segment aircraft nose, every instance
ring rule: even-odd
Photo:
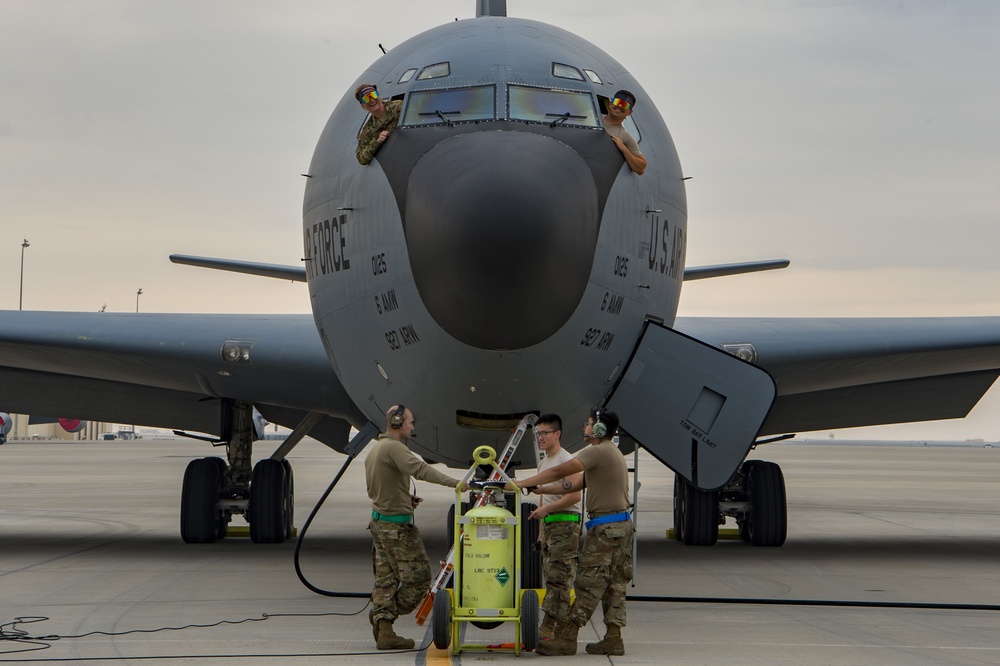
[[[438,143],[415,164],[407,189],[404,224],[413,275],[424,304],[441,327],[458,340],[481,349],[520,349],[539,343],[563,326],[580,302],[591,271],[599,226],[597,191],[591,171],[578,153],[563,143],[543,135],[524,132],[483,131],[459,135]]]

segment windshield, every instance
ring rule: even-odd
[[[599,127],[594,99],[590,93],[543,89],[512,85],[508,87],[509,115],[510,119],[532,122],[543,122],[554,126],[558,125],[592,127]]]
[[[407,126],[436,125],[495,119],[495,89],[492,85],[475,87],[443,90],[433,90],[412,92],[407,97],[407,104],[401,124]]]

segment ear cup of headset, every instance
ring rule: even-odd
[[[397,429],[401,428],[405,420],[405,405],[400,404],[396,410],[392,414],[390,418],[390,428]]]
[[[594,436],[598,438],[603,438],[607,433],[607,427],[602,421],[598,421],[593,424],[592,428]]]

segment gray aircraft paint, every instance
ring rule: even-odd
[[[359,407],[374,421],[392,402],[403,401],[420,415],[416,450],[455,465],[465,464],[476,444],[506,439],[504,432],[491,435],[456,425],[456,410],[482,414],[511,414],[558,409],[574,425],[606,394],[630,355],[647,313],[672,323],[679,295],[686,235],[686,204],[680,165],[669,134],[654,104],[621,65],[588,42],[553,26],[513,18],[479,18],[450,23],[408,40],[375,62],[356,82],[377,82],[383,100],[423,90],[495,85],[497,117],[505,116],[507,84],[580,91],[609,98],[621,87],[634,91],[640,100],[632,117],[642,132],[641,148],[651,164],[643,176],[633,175],[603,130],[500,121],[401,128],[386,143],[370,166],[359,166],[354,158],[355,136],[367,114],[354,100],[352,85],[331,116],[314,155],[303,206],[308,256],[313,265],[309,283],[314,312],[327,350],[349,394],[360,396]],[[557,143],[570,156],[574,140],[604,149],[591,161],[614,166],[600,207],[599,234],[585,262],[562,264],[560,272],[585,271],[585,289],[562,323],[542,340],[521,348],[479,348],[454,338],[432,317],[414,280],[411,259],[414,229],[405,230],[400,202],[406,195],[393,190],[385,163],[405,159],[406,142],[426,142],[427,153],[448,141],[476,142],[478,150],[464,151],[464,170],[482,170],[481,186],[488,187],[497,168],[489,145],[507,135]],[[544,232],[511,229],[493,249],[516,271],[529,271],[535,261],[561,262],[561,247],[539,244]],[[525,327],[555,305],[546,284],[540,283],[488,308],[498,310],[490,326]],[[318,270],[314,229],[329,225],[337,219],[331,247],[339,256],[323,258],[324,268]],[[449,61],[450,77],[397,83],[404,71]],[[551,76],[553,62],[598,72],[603,84]],[[483,220],[469,218],[467,235],[478,233]],[[520,155],[512,165],[520,169],[532,156]],[[443,252],[441,264],[459,260]],[[388,381],[381,376],[376,363],[386,370]]]
[[[361,427],[392,402],[402,400],[418,413],[419,453],[464,467],[472,445],[505,439],[505,434],[468,430],[455,426],[455,410],[510,414],[531,410],[560,411],[566,419],[564,441],[574,446],[585,411],[601,401],[624,370],[647,314],[717,348],[745,356],[774,376],[778,394],[761,434],[964,416],[991,385],[1000,367],[1000,318],[924,319],[850,319],[674,318],[684,268],[687,227],[682,174],[671,138],[651,99],[621,65],[582,40],[557,28],[517,19],[483,18],[451,23],[418,36],[388,53],[357,79],[377,81],[386,97],[439,86],[441,79],[396,83],[407,68],[449,60],[456,85],[497,81],[499,111],[505,82],[590,91],[607,96],[624,86],[639,96],[634,116],[650,166],[643,177],[633,176],[622,163],[601,208],[600,229],[579,302],[550,338],[513,350],[482,349],[457,340],[438,326],[418,289],[410,264],[399,194],[379,159],[363,168],[354,159],[355,136],[365,116],[348,89],[323,133],[310,170],[304,206],[305,230],[329,220],[322,233],[326,273],[311,256],[309,286],[314,316],[0,312],[0,407],[11,412],[60,414],[65,417],[217,432],[222,400],[250,401],[271,421],[294,427],[312,410],[326,415],[312,435],[341,451],[347,447],[347,423]],[[603,85],[550,77],[547,67],[555,61],[598,72]],[[301,280],[302,269],[235,261],[227,269]],[[500,311],[513,328],[545,293],[543,289]],[[247,346],[246,360],[226,360],[221,351],[229,343]],[[403,130],[384,146],[386,160],[405,143]],[[420,342],[405,345],[403,327],[411,326]],[[733,269],[713,267],[690,275],[731,274]],[[551,136],[567,137],[582,130],[556,126]],[[426,127],[408,133],[449,133],[450,127]],[[607,143],[596,161],[617,157]],[[400,349],[391,349],[386,333],[394,331]],[[382,379],[374,363],[382,363],[390,379]],[[533,240],[520,234],[515,241],[526,246]]]

